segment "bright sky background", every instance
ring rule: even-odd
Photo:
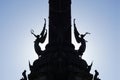
[[[36,34],[38,34],[41,32],[44,22],[43,18],[47,18],[48,21],[48,19],[48,0],[0,0],[0,37],[1,35],[0,42],[0,79],[3,80],[18,80],[22,77],[22,73],[25,68],[29,74],[29,68],[28,63],[29,59],[31,63],[36,59],[37,59],[37,55],[34,51],[33,41],[36,39],[30,33],[30,29],[34,29]],[[89,65],[92,61],[94,62],[91,73],[93,73],[96,68],[100,73],[99,77],[103,80],[120,80],[120,50],[119,51],[120,45],[120,0],[72,0],[72,19],[76,17],[76,24],[78,29],[80,33],[85,33],[86,31],[91,33],[91,35],[86,36],[86,40],[88,41],[87,46],[86,52],[85,52],[83,57],[88,63]],[[76,45],[76,50],[78,47],[78,45]],[[74,39],[73,42],[75,43]]]

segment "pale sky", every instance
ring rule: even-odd
[[[26,69],[28,74],[29,74],[29,70],[28,61],[33,62],[37,57],[36,52],[35,54],[33,43],[35,39],[30,33],[30,29],[34,29],[36,34],[38,34],[41,32],[44,22],[44,18],[48,19],[49,14],[48,13],[48,0],[0,0],[0,36],[1,34],[0,43],[0,79],[3,80],[18,80],[22,78],[22,73],[24,69]],[[101,80],[120,80],[120,76],[119,78],[120,72],[120,49],[119,51],[120,45],[120,1],[118,0],[72,0],[72,19],[76,17],[76,24],[79,32],[82,33],[89,32],[92,34],[87,36],[86,37],[87,43],[87,47],[86,51],[83,56],[83,57],[87,62],[89,65],[92,61],[94,62],[91,73],[95,74],[93,73],[96,68],[99,72]],[[73,37],[73,44],[75,44],[77,50],[78,46]],[[48,26],[48,21],[47,24]]]

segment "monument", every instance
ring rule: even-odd
[[[99,74],[96,69],[95,71],[95,75],[91,74],[90,71],[92,66],[92,62],[91,65],[86,64],[88,63],[83,59],[82,60],[82,56],[85,51],[86,47],[86,41],[84,38],[87,34],[91,34],[88,32],[87,32],[84,34],[80,34],[77,29],[75,22],[75,18],[73,21],[74,31],[74,35],[77,42],[81,44],[78,50],[75,50],[74,46],[71,41],[71,4],[71,0],[49,0],[49,33],[47,31],[46,26],[46,19],[44,19],[45,21],[44,26],[42,32],[38,35],[34,34],[34,30],[31,30],[31,34],[35,36],[36,39],[35,40],[34,45],[35,51],[37,54],[39,58],[33,62],[33,64],[32,66],[29,61],[29,65],[30,69],[30,74],[26,75],[26,70],[22,73],[23,77],[21,80],[100,80],[98,77]],[[40,45],[39,47],[39,43],[44,43],[45,39],[46,39],[47,33],[50,35],[48,35],[49,37],[48,44],[46,45],[46,49],[43,51],[42,52]]]

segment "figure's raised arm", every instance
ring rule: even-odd
[[[36,37],[38,36],[34,34],[34,30],[32,28],[31,30],[31,34],[32,34]]]
[[[92,34],[88,32],[87,31],[84,35],[84,37],[88,34]]]
[[[84,34],[92,34],[88,32],[87,32]]]

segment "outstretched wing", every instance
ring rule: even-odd
[[[44,26],[42,32],[40,34],[42,37],[44,35],[46,26],[46,19],[43,20],[45,21]]]
[[[45,40],[47,36],[47,29],[46,32],[43,37],[42,35],[41,37],[41,41],[39,42],[44,43]]]
[[[75,38],[78,43],[80,43],[80,39],[79,35],[80,35],[76,27],[75,20],[74,18],[74,32]]]

